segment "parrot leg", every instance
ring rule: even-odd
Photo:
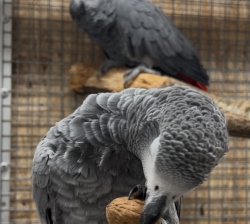
[[[102,64],[97,72],[97,77],[98,79],[103,75],[110,69],[114,67],[119,67],[124,65],[125,64],[116,61],[110,60],[106,60],[106,61],[102,63]]]
[[[139,183],[138,185],[137,185],[129,192],[128,199],[129,200],[133,198],[136,199],[141,199],[145,200],[146,196],[146,193],[147,189],[146,187],[144,191],[142,187]]]
[[[124,78],[124,87],[132,80],[136,78],[140,73],[145,73],[156,74],[160,75],[161,73],[157,71],[147,67],[144,65],[140,65],[136,67],[127,71],[126,73],[125,71]]]

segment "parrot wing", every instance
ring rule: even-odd
[[[77,223],[92,224],[106,223],[105,208],[114,198],[128,195],[129,191],[137,184],[145,184],[145,179],[142,168],[141,161],[128,151],[126,145],[123,141],[126,130],[126,120],[122,118],[120,114],[115,114],[116,106],[119,102],[120,95],[108,94],[91,95],[84,101],[83,105],[72,114],[59,122],[53,127],[48,132],[42,141],[38,144],[33,161],[32,174],[33,198],[37,207],[37,212],[41,220],[42,224],[61,223]],[[129,106],[122,107],[126,110]]]
[[[154,64],[166,73],[167,75],[176,76],[188,82],[191,81],[197,81],[205,85],[209,85],[209,78],[199,61],[192,45],[173,24],[163,11],[150,2],[146,1],[130,0],[126,1],[118,0],[116,9],[117,11],[117,25],[122,33],[124,34],[124,41],[130,57],[137,58],[141,58],[145,55],[147,55],[154,60]]]

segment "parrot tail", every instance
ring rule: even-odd
[[[187,76],[186,75],[179,72],[177,75],[177,79],[178,78],[184,81],[189,84],[194,86],[204,91],[208,91],[208,86],[198,81]]]

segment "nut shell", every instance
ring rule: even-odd
[[[109,224],[138,224],[144,205],[144,201],[138,200],[136,199],[130,200],[126,197],[115,198],[110,204],[107,205],[106,210],[106,216]],[[160,220],[159,220],[155,223],[157,224],[161,224]]]

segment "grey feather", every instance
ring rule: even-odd
[[[104,110],[109,111],[109,109],[107,105],[107,101],[112,94],[113,93],[108,94],[100,93],[102,94],[98,94],[96,100],[97,104],[104,109]]]
[[[118,103],[121,96],[121,94],[119,93],[115,93],[113,94],[109,97],[107,102],[107,106],[112,113],[116,113],[118,112],[117,109],[117,103]]]
[[[79,28],[83,30],[93,39],[100,43],[103,49],[110,60],[117,62],[118,65],[138,65],[143,64],[147,67],[158,67],[164,74],[176,77],[182,79],[178,73],[186,76],[205,85],[209,85],[209,78],[199,61],[197,55],[193,46],[174,25],[170,19],[165,15],[163,11],[147,0],[98,0],[94,1],[84,0],[71,0],[70,7],[70,13],[73,19]],[[145,57],[150,58],[151,65],[145,62]]]
[[[36,204],[38,214],[42,223],[70,223],[107,223],[105,212],[106,205],[111,202],[114,198],[127,195],[130,190],[137,184],[145,184],[145,164],[144,157],[154,139],[161,135],[159,151],[156,158],[156,167],[166,180],[175,183],[178,190],[179,183],[192,188],[203,182],[221,157],[228,149],[228,137],[225,118],[213,101],[206,96],[188,87],[174,86],[169,88],[157,89],[129,89],[116,93],[91,94],[76,111],[52,127],[38,145],[34,156],[32,171],[33,197]],[[179,205],[177,200],[163,216],[170,224],[179,223]],[[172,177],[177,177],[177,183]]]

